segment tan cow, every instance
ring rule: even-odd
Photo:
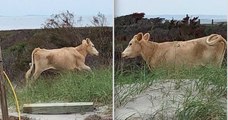
[[[91,71],[91,69],[89,66],[85,65],[85,56],[86,58],[87,54],[96,55],[98,56],[99,53],[94,46],[94,45],[90,40],[89,38],[86,38],[86,40],[83,40],[81,45],[80,45],[76,47],[66,47],[59,49],[50,49],[52,50],[45,49],[35,48],[32,53],[31,57],[32,61],[32,63],[29,70],[27,71],[25,76],[27,81],[30,77],[32,72],[35,66],[35,70],[32,76],[34,80],[38,78],[42,72],[49,69],[68,70],[72,70],[77,69],[81,71],[82,70],[86,70]]]
[[[177,67],[188,66],[186,67],[202,66],[211,65],[217,67],[221,67],[221,66],[224,56],[226,48],[226,41],[221,35],[213,34],[209,36],[204,37],[191,40],[187,41],[180,41],[168,42],[158,43],[149,41],[150,37],[150,36],[149,32],[143,35],[143,33],[137,33],[139,34],[135,35],[129,43],[128,47],[122,52],[122,57],[127,58],[133,58],[137,56],[142,56],[142,57],[146,62],[150,69],[167,66],[173,67]]]

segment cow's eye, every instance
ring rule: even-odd
[[[133,45],[131,44],[133,43],[129,43],[129,46]]]

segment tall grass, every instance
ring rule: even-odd
[[[25,103],[54,102],[94,102],[96,106],[97,105],[101,105],[112,104],[112,72],[110,67],[108,68],[107,68],[95,70],[91,73],[92,72],[65,72],[55,76],[56,77],[42,77],[34,82],[31,86],[27,87],[21,87],[23,88],[17,90],[18,97],[20,104],[21,105]],[[13,104],[13,98],[11,94],[11,92],[9,92],[8,98],[10,102],[10,104]]]
[[[144,65],[144,67],[132,70],[124,71],[115,71],[115,106],[119,107],[124,105],[132,99],[133,99],[135,95],[139,94],[149,87],[155,83],[163,83],[162,81],[175,81],[175,89],[177,90],[181,88],[184,82],[188,81],[195,83],[185,89],[185,94],[183,94],[183,102],[179,103],[180,104],[177,108],[175,114],[175,120],[210,120],[208,119],[217,120],[226,120],[226,107],[224,107],[226,104],[226,93],[227,95],[226,88],[227,88],[226,67],[219,68],[209,67],[211,66],[205,67],[193,68],[189,69],[189,68],[174,69],[162,68],[150,71]],[[167,106],[161,106],[162,109],[159,114],[163,112]]]

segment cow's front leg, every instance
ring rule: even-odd
[[[80,67],[77,68],[81,71],[84,70],[92,72],[90,71],[92,71],[90,67],[84,64],[85,65],[81,65]]]

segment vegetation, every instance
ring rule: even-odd
[[[226,108],[223,106],[226,106],[226,93],[227,95],[226,89],[227,85],[226,80],[226,67],[224,66],[221,68],[206,67],[187,69],[188,68],[176,69],[177,70],[172,69],[164,68],[153,70],[152,72],[148,70],[147,66],[145,64],[143,67],[135,69],[122,71],[115,71],[115,106],[119,107],[134,99],[134,96],[141,93],[156,83],[162,84],[164,80],[165,81],[175,81],[175,90],[179,90],[183,89],[183,85],[186,81],[190,81],[195,84],[189,85],[188,88],[182,96],[183,102],[179,102],[179,107],[176,108],[175,116],[176,117],[172,119],[185,120],[197,120],[208,119],[225,120],[226,116]],[[159,115],[160,114],[164,114],[162,119],[165,119],[166,114],[162,113],[170,106],[164,106],[163,110],[159,111]],[[158,113],[150,113],[153,115]],[[171,89],[165,92],[168,93]],[[152,118],[155,116],[151,116],[151,120]]]
[[[69,72],[59,73],[58,75],[54,76],[50,76],[42,77],[39,79],[33,82],[31,86],[29,86],[17,88],[17,93],[19,101],[21,106],[26,103],[26,104],[30,103],[53,102],[94,102],[96,106],[97,105],[103,105],[112,104],[112,72],[111,67],[106,67],[106,68],[94,70],[92,73],[88,72]],[[14,102],[12,92],[8,91],[8,97],[10,105],[14,105]]]
[[[74,14],[69,12],[68,10],[65,12],[64,12],[57,14],[53,14],[49,20],[48,18],[43,26],[45,28],[65,28],[74,27],[75,22],[74,19]]]
[[[93,20],[90,22],[95,26],[101,26],[102,27],[106,25],[107,23],[107,19],[104,14],[103,14],[99,12],[97,15],[98,16],[93,16]]]

